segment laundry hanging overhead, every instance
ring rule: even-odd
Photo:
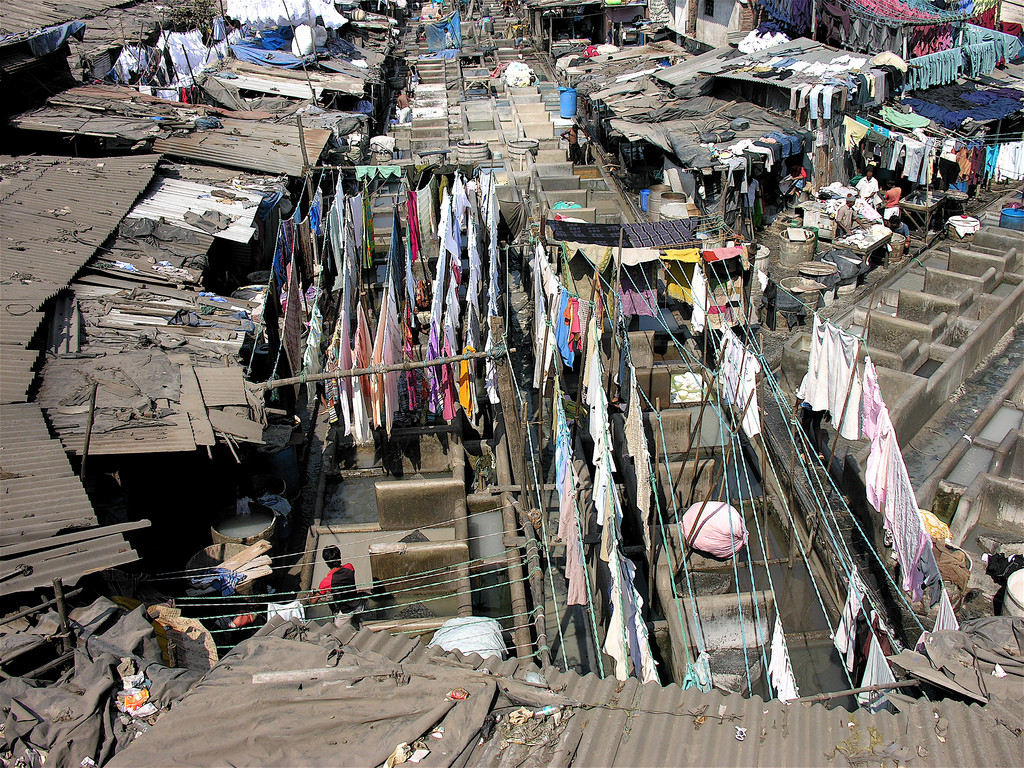
[[[815,411],[829,411],[840,435],[849,440],[857,440],[860,436],[860,418],[862,382],[857,374],[860,340],[816,314],[811,337],[811,348],[808,365],[808,371],[797,390],[797,394]]]

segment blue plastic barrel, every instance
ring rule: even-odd
[[[640,207],[643,212],[648,212],[648,206],[650,193],[650,189],[644,189],[640,191]]]
[[[560,117],[567,119],[571,119],[576,117],[577,107],[577,91],[573,88],[560,88]]]
[[[1005,208],[1001,212],[999,224],[1000,227],[1019,231],[1024,231],[1024,209]]]

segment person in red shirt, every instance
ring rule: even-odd
[[[899,216],[902,191],[901,187],[895,184],[891,181],[887,181],[884,192],[883,191],[884,209],[884,217],[888,219],[894,216]]]
[[[337,546],[329,545],[322,551],[322,557],[330,569],[328,573],[321,581],[314,596],[310,599],[310,604],[315,604],[327,599],[333,611],[337,614],[347,614],[355,612],[359,609],[363,596],[357,591],[355,583],[355,569],[351,563],[342,563],[341,552]]]

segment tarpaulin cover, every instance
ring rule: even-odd
[[[475,740],[498,692],[493,678],[467,675],[465,668],[427,663],[399,663],[379,654],[343,647],[354,630],[292,621],[284,624],[275,619],[267,631],[238,645],[182,701],[108,765],[130,767],[168,765],[381,766],[400,744],[427,738],[431,752],[428,764],[448,766]],[[283,673],[298,672],[297,677],[254,683],[254,673]],[[469,694],[464,700],[451,700],[447,694],[460,687]],[[445,728],[441,740],[427,737],[438,724]],[[361,666],[367,669],[366,678],[350,671]],[[308,670],[320,676],[300,682]]]
[[[261,65],[267,65],[293,69],[301,66],[302,60],[287,51],[281,50],[270,50],[257,45],[240,43],[231,45],[232,51],[239,60]]]
[[[923,653],[905,651],[889,659],[915,677],[981,702],[987,702],[986,710],[1001,704],[1001,713],[1013,712],[1012,719],[1005,722],[1008,728],[1024,729],[1024,716],[1019,705],[1021,692],[1024,688],[1024,617],[986,617],[965,622],[959,631],[946,630],[927,633],[924,639]],[[996,664],[1002,672],[996,674]]]
[[[29,47],[35,57],[40,57],[57,51],[72,37],[80,41],[84,39],[86,26],[82,21],[72,21],[60,25],[41,29],[28,39]]]
[[[137,731],[122,724],[115,703],[115,693],[123,687],[117,669],[122,658],[131,658],[149,680],[150,701],[160,709],[179,700],[200,677],[200,673],[185,669],[172,669],[163,665],[161,651],[154,632],[141,607],[127,614],[110,600],[102,598],[88,607],[72,613],[71,618],[80,638],[75,652],[74,669],[49,688],[37,681],[13,678],[0,682],[0,707],[4,749],[9,749],[15,757],[26,757],[31,750],[47,750],[46,768],[79,768],[87,757],[100,766],[130,743]],[[154,761],[154,765],[175,762],[168,754],[162,761]]]
[[[446,19],[431,23],[425,24],[425,34],[429,52],[434,53],[444,50],[461,49],[462,44],[460,12],[456,11],[452,16]]]

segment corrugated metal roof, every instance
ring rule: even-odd
[[[256,231],[253,222],[262,196],[256,193],[235,189],[228,185],[217,186],[162,177],[155,180],[141,201],[128,213],[128,217],[155,220],[163,219],[185,229],[197,232],[204,232],[201,228],[184,220],[187,214],[197,214],[201,216],[209,212],[222,214],[232,221],[226,228],[212,233],[215,237],[241,243],[249,243]],[[225,194],[232,195],[235,199],[219,196]]]
[[[0,403],[10,403],[23,402],[27,400],[27,394],[35,375],[34,369],[40,353],[38,350],[27,350],[17,346],[4,344],[0,346]]]
[[[136,0],[74,0],[67,2],[60,0],[4,0],[0,5],[0,33],[13,34],[59,24],[69,21],[85,19],[114,7],[132,5]]]
[[[21,564],[30,565],[32,572],[0,581],[0,595],[29,590],[48,585],[59,576],[71,585],[85,574],[136,560],[137,556],[121,535],[97,527],[97,519],[79,479],[74,473],[59,442],[52,439],[39,406],[33,403],[0,405],[0,554],[0,571],[5,575]],[[49,542],[60,531],[90,529],[90,539],[52,548]],[[40,541],[40,546],[4,557],[3,546]]]
[[[297,126],[269,124],[224,118],[223,128],[200,132],[183,137],[161,138],[154,142],[155,151],[182,158],[273,174],[301,175],[304,165]],[[309,163],[315,164],[331,136],[330,131],[305,127],[303,131]]]
[[[236,76],[227,82],[231,86],[259,92],[303,99],[311,97],[310,84],[317,99],[326,91],[362,97],[365,87],[365,80],[368,75],[368,70],[362,70],[362,77],[336,72],[325,73],[315,71],[297,72],[243,62],[235,61],[226,69]]]
[[[949,700],[918,702],[899,714],[829,709],[820,704],[791,704],[670,686],[548,670],[544,675],[551,691],[573,702],[572,715],[564,728],[541,733],[532,744],[501,743],[501,738],[470,739],[469,753],[453,754],[425,739],[439,754],[427,757],[427,764],[507,766],[537,765],[620,766],[808,766],[883,763],[880,751],[892,745],[908,751],[901,761],[912,766],[1018,766],[1024,741],[986,709]],[[111,764],[128,765],[141,756],[171,749],[181,737],[211,746],[190,749],[190,759],[205,754],[215,763],[226,758],[217,753],[217,731],[248,728],[252,723],[210,718],[209,733],[176,733],[174,719],[195,724],[213,701],[223,702],[223,711],[240,713],[239,701],[259,701],[259,717],[275,727],[261,730],[259,747],[279,765],[297,765],[296,754],[312,754],[322,741],[325,757],[335,754],[344,737],[333,729],[330,706],[295,706],[297,687],[305,701],[329,702],[334,681],[266,682],[254,687],[246,661],[263,643],[262,657],[273,658],[272,671],[290,671],[308,667],[308,643],[281,638],[278,618],[224,659],[174,710]],[[473,670],[486,670],[498,678],[523,678],[535,665],[430,649],[412,637],[344,627],[333,634],[359,659],[413,665],[427,664],[448,672],[464,664],[467,684],[480,682]],[[365,700],[367,718],[378,717],[382,740],[395,735],[388,720],[375,710],[371,686]],[[383,698],[393,700],[396,682],[390,675],[378,678]],[[479,723],[456,718],[448,721],[457,731],[473,730]],[[942,740],[935,729],[937,717],[945,717],[950,726]],[[423,722],[424,737],[437,721]],[[411,742],[421,734],[402,733]],[[742,739],[737,738],[737,728],[746,729]],[[413,674],[425,674],[422,665]]]
[[[158,155],[95,159],[44,157],[0,159],[0,226],[4,233],[0,254],[5,279],[15,272],[65,287],[115,228],[152,179]],[[6,297],[5,285],[0,282],[0,302]]]

